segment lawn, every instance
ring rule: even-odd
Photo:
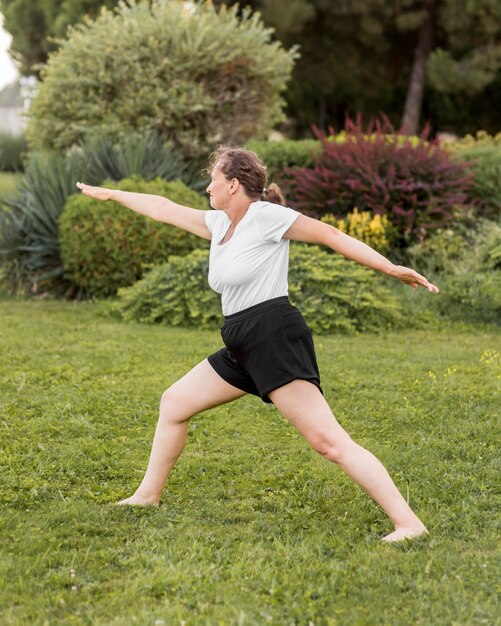
[[[501,331],[452,329],[372,335],[319,337],[316,341],[324,391],[343,427],[381,459],[430,531],[430,537],[401,545],[385,545],[379,539],[392,529],[384,513],[334,465],[315,454],[272,407],[251,396],[193,417],[187,447],[173,473],[158,510],[114,507],[111,503],[132,493],[144,472],[162,390],[221,344],[217,333],[120,323],[101,314],[101,304],[0,300],[0,467],[1,475],[0,620],[1,624],[197,625],[371,625],[499,625],[499,559],[495,491],[499,476],[496,460],[501,402]]]

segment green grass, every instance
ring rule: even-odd
[[[324,391],[340,421],[352,436],[379,456],[430,530],[430,537],[396,547],[381,543],[379,538],[392,529],[384,513],[336,467],[314,453],[274,409],[251,396],[192,418],[187,447],[172,475],[159,510],[112,507],[113,502],[132,493],[145,471],[161,391],[221,344],[217,333],[123,324],[99,315],[99,304],[0,300],[0,499],[0,620],[1,624],[228,625],[488,625],[499,624],[496,594],[499,590],[495,488],[495,443],[499,440],[501,333],[445,330],[316,339]]]
[[[15,194],[17,185],[20,179],[21,175],[13,173],[5,172],[0,172],[0,201],[5,200],[11,198]]]

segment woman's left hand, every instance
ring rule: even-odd
[[[403,266],[395,266],[391,274],[393,277],[411,286],[415,289],[420,285],[427,289],[430,293],[438,293],[439,291],[438,287],[429,282],[426,278],[410,268]]]

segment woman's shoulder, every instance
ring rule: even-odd
[[[229,221],[230,221],[224,211],[215,209],[207,209],[205,216],[206,225],[212,233],[215,229],[219,229],[226,226],[226,228]]]
[[[250,208],[257,213],[267,211],[273,211],[277,212],[282,211],[292,211],[293,209],[280,204],[274,203],[264,200],[254,201],[250,206]]]

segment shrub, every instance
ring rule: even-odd
[[[478,214],[484,217],[491,218],[501,217],[501,144],[495,145],[467,148],[456,153],[456,158],[466,162],[471,163],[474,176],[474,184],[469,194],[476,200]]]
[[[141,277],[146,267],[166,261],[170,255],[184,254],[207,242],[178,228],[152,220],[113,202],[104,203],[82,195],[78,195],[70,198],[60,217],[60,244],[65,276],[79,287],[84,295],[102,297],[113,296],[118,288],[132,284]],[[208,209],[207,201],[180,181],[165,181],[158,179],[148,182],[135,177],[115,184],[105,182],[104,186],[122,190],[164,196],[178,203],[201,209]]]
[[[89,19],[69,31],[69,36],[51,56],[42,74],[43,80],[38,95],[32,104],[28,136],[29,144],[36,148],[45,146],[62,152],[80,141],[87,133],[96,129],[107,137],[116,138],[130,131],[154,130],[188,154],[204,153],[209,145],[220,142],[242,142],[253,136],[261,136],[283,117],[281,96],[291,72],[296,52],[284,50],[279,43],[271,39],[272,31],[264,27],[258,13],[222,5],[217,11],[211,2],[189,3],[172,0],[153,0],[141,2],[120,3],[113,13],[104,9],[95,21]]]
[[[399,323],[400,316],[395,298],[383,283],[384,279],[362,267],[339,256],[330,254],[316,247],[298,245],[291,245],[290,264],[290,299],[300,308],[313,331],[319,334],[338,332],[350,333],[367,330],[373,331]],[[154,269],[133,286],[119,290],[120,300],[113,305],[114,311],[124,319],[150,323],[162,323],[174,326],[195,326],[199,328],[218,328],[222,319],[219,297],[209,289],[207,281],[208,265],[208,252],[197,250],[184,257],[171,257],[167,263]]]
[[[410,248],[409,254],[415,267],[438,283],[442,293],[428,304],[441,318],[472,323],[501,323],[501,223],[480,219],[475,229],[468,229],[463,226],[439,230],[422,243]],[[404,311],[411,303],[402,302]]]
[[[341,218],[357,207],[362,211],[369,211],[375,214],[386,215],[399,234],[399,246],[404,247],[410,242],[424,238],[430,229],[447,225],[453,218],[453,208],[465,207],[473,180],[465,165],[453,162],[448,154],[435,145],[423,139],[417,143],[397,135],[389,137],[380,125],[374,133],[364,134],[359,125],[347,121],[348,137],[343,144],[324,137],[322,142],[323,150],[311,169],[302,168],[290,169],[288,173],[294,196],[293,206],[305,212],[320,218],[324,213],[332,213]]]
[[[440,229],[422,243],[412,246],[409,250],[409,257],[415,265],[421,267],[420,271],[428,273],[433,276],[442,275],[458,275],[466,273],[479,273],[491,270],[501,270],[501,224],[490,220],[478,220],[475,228],[469,228],[462,224],[457,225],[453,228]]]
[[[313,331],[319,334],[326,334],[336,332],[348,332],[375,331],[385,329],[401,322],[398,303],[385,283],[387,279],[339,255],[332,255],[328,251],[308,246],[296,245],[291,247],[289,280],[291,300],[297,303]]]
[[[171,256],[169,261],[151,270],[140,280],[130,287],[120,289],[118,293],[120,300],[112,304],[112,310],[125,320],[146,323],[161,323],[173,326],[181,326],[214,329],[220,326],[222,318],[219,295],[210,289],[207,281],[209,260],[208,251],[196,250],[183,257]]]
[[[442,296],[437,302],[439,312],[445,317],[457,321],[464,321],[472,323],[483,323],[501,325],[501,271],[493,271],[491,272],[465,272],[460,274],[445,276],[442,281]]]
[[[23,156],[27,149],[25,135],[15,135],[9,132],[0,131],[0,171],[18,172],[24,170],[23,161]]]
[[[367,211],[360,212],[355,207],[353,211],[344,218],[340,219],[331,214],[324,215],[321,221],[336,227],[341,231],[367,244],[383,254],[387,254],[390,248],[390,225],[387,216],[374,215]]]
[[[250,150],[254,151],[262,160],[266,166],[268,171],[268,177],[270,182],[279,182],[284,170],[289,167],[312,167],[314,156],[318,156],[322,148],[321,141],[312,139],[298,140],[260,141],[253,139],[246,143],[245,147]]]

